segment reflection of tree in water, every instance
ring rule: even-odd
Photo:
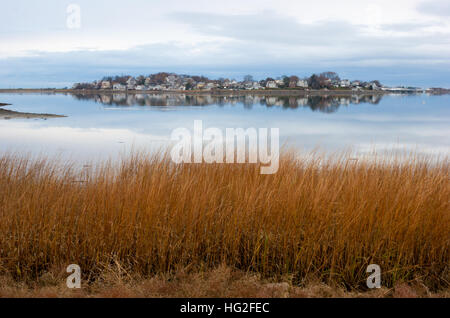
[[[332,113],[336,112],[343,103],[342,103],[336,98],[331,97],[327,96],[328,97],[318,96],[313,96],[308,98],[308,104],[311,110],[316,111],[318,111],[328,113]]]
[[[296,109],[300,107],[308,107],[313,111],[317,111],[327,113],[334,113],[342,106],[364,103],[377,104],[381,101],[383,95],[363,95],[329,96],[310,96],[306,97],[290,96],[273,96],[251,95],[224,96],[202,95],[166,94],[134,94],[118,93],[116,94],[72,94],[72,96],[78,100],[87,101],[92,101],[106,105],[115,106],[157,106],[161,107],[168,106],[200,106],[217,105],[221,106],[241,104],[247,109],[251,109],[255,105],[262,105],[268,107],[281,107],[285,109]]]

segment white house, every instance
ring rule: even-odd
[[[111,83],[108,81],[102,81],[101,84],[101,89],[110,89],[111,87]]]
[[[298,79],[297,86],[297,87],[304,88],[308,88],[308,82],[305,80],[300,79],[299,81]]]
[[[119,83],[117,83],[113,85],[113,90],[117,90],[121,91],[126,90],[126,86]]]
[[[261,85],[257,82],[253,82],[253,84],[252,89],[256,90],[261,89]]]
[[[343,79],[345,80],[341,80],[340,83],[340,87],[345,88],[346,88],[350,87],[351,83],[348,79]]]
[[[163,89],[164,88],[160,85],[153,85],[155,86],[150,86],[149,89],[152,90],[156,90],[158,91]]]
[[[267,81],[266,86],[266,88],[271,88],[269,89],[278,88],[278,86],[276,82],[274,81]]]
[[[127,80],[127,88],[131,90],[135,89],[136,83],[136,82],[135,78],[131,77]]]
[[[205,88],[206,90],[210,90],[216,88],[216,84],[212,83],[207,83]]]
[[[380,88],[377,84],[372,82],[372,84],[371,82],[368,86],[369,89],[374,90],[379,90]]]

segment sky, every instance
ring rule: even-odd
[[[212,78],[226,77],[240,79],[249,73],[259,80],[268,76],[297,75],[303,77],[325,71],[336,71],[344,78],[364,80],[380,80],[383,84],[428,87],[450,87],[450,0],[375,0],[371,1],[351,0],[332,1],[276,0],[192,0],[188,1],[174,0],[107,0],[17,0],[8,2],[2,1],[0,13],[0,88],[66,87],[81,81],[93,81],[107,75],[131,74],[136,75],[164,71],[208,76]]]

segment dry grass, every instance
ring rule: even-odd
[[[312,280],[318,286],[332,286],[336,290],[364,291],[367,276],[366,267],[373,263],[381,265],[383,286],[389,291],[418,281],[428,294],[449,289],[449,231],[450,227],[449,190],[449,165],[446,158],[433,164],[426,160],[411,157],[405,162],[392,157],[373,161],[351,161],[344,155],[329,160],[315,154],[298,161],[290,153],[281,157],[279,172],[274,175],[261,175],[258,165],[175,165],[165,156],[133,155],[119,164],[105,162],[95,168],[85,167],[80,170],[54,161],[31,159],[13,155],[0,155],[0,273],[4,282],[0,294],[9,295],[5,288],[18,292],[36,284],[44,277],[74,263],[81,265],[84,281],[95,287],[105,281],[116,281],[123,293],[138,296],[190,296],[231,296],[257,295],[265,285],[260,281],[269,279],[274,283],[288,281],[288,296],[294,296],[311,287]],[[258,274],[256,283],[248,288],[238,288],[242,283],[220,285],[217,292],[210,288],[201,289],[201,283],[214,281],[214,274],[217,270],[242,273],[244,281]],[[163,290],[174,283],[164,275],[179,275],[180,271],[190,278],[186,280],[198,287],[185,285],[180,293],[146,291],[144,284],[161,284]],[[108,272],[119,273],[116,280],[102,278]],[[119,285],[124,274],[131,280],[127,283]],[[101,291],[90,290],[89,294],[100,295]],[[194,278],[210,275],[205,281]]]
[[[0,297],[20,297],[55,298],[59,297],[68,298],[99,298],[205,298],[209,297],[230,298],[327,298],[335,297],[344,298],[392,298],[450,298],[450,289],[436,293],[431,292],[419,279],[407,284],[403,283],[389,289],[385,287],[364,292],[358,291],[348,291],[341,287],[327,285],[317,280],[310,280],[301,287],[295,286],[289,276],[278,279],[262,279],[261,275],[235,270],[225,266],[220,266],[212,270],[200,272],[189,272],[181,270],[171,274],[163,273],[150,277],[144,277],[137,275],[132,276],[124,272],[114,264],[105,268],[96,280],[89,284],[82,284],[82,289],[68,289],[65,283],[67,275],[63,269],[44,273],[35,281],[27,284],[15,280],[7,276],[0,277]]]

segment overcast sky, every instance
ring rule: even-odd
[[[192,0],[188,1],[174,0],[88,0],[16,0],[0,4],[0,87],[64,87],[78,81],[91,81],[104,75],[149,73],[167,71],[217,77],[225,76],[239,79],[246,74],[252,74],[257,78],[286,75],[309,76],[312,72],[337,71],[344,78],[367,80],[376,79],[390,85],[439,86],[450,87],[450,0],[377,0],[373,1],[351,0],[323,0],[319,1],[287,0]],[[81,24],[79,28],[69,28],[67,22],[73,21],[74,14],[66,10],[71,3],[80,7]]]

